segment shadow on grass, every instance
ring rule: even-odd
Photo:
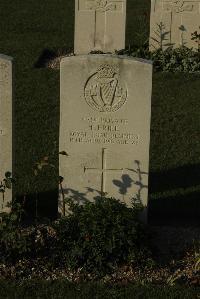
[[[200,224],[200,192],[193,192],[186,195],[181,195],[171,196],[164,198],[160,198],[152,200],[151,198],[149,201],[149,224],[168,225],[179,225],[183,226],[198,225]]]
[[[46,222],[51,221],[57,219],[58,201],[58,189],[53,189],[55,190],[52,190],[41,192],[37,194],[31,193],[33,194],[31,194],[26,195],[26,197],[24,201],[24,196],[22,197],[18,196],[17,199],[18,202],[23,203],[23,208],[25,212],[23,218],[23,222],[27,224],[31,224],[37,220],[40,222]]]
[[[153,225],[179,225],[183,226],[198,225],[200,224],[200,190],[194,190],[200,185],[199,181],[200,173],[200,164],[195,165],[189,165],[166,171],[150,173],[149,178],[149,223]],[[31,223],[36,218],[42,221],[46,219],[53,220],[57,218],[58,214],[58,189],[54,189],[42,192],[38,192],[38,194],[28,194],[24,203],[25,215],[25,222]],[[18,201],[23,202],[24,198],[19,196]],[[96,191],[89,188],[85,195],[89,192]]]
[[[56,59],[58,59],[63,56],[66,56],[70,54],[70,57],[72,52],[73,54],[73,48],[66,48],[48,49],[47,48],[43,50],[37,60],[34,64],[34,68],[48,68],[52,62]]]
[[[195,225],[200,223],[200,163],[195,165],[187,165],[173,169],[161,172],[151,172],[149,176],[149,192],[150,196],[149,205],[149,219],[150,223],[157,224],[155,223],[164,224],[179,224],[184,225],[190,224]]]
[[[57,56],[56,57],[56,52],[52,50],[48,49],[44,49],[37,60],[34,65],[35,68],[45,68],[49,62],[50,61],[56,58]]]
[[[200,186],[200,164],[195,164],[193,165],[187,165],[175,168],[176,169],[170,169],[166,171],[160,172],[150,172],[149,182],[150,192],[150,193],[167,191],[179,188],[187,188],[196,186]]]

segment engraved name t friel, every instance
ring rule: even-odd
[[[119,75],[119,69],[115,66],[105,64],[107,65],[101,65],[97,70],[97,71],[90,76],[85,85],[85,99],[88,105],[95,110],[101,112],[114,112],[118,110],[126,103],[127,99],[127,89],[125,83],[120,80]]]

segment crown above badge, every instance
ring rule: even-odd
[[[103,65],[97,69],[97,78],[110,78],[115,77],[113,76],[119,72],[117,71],[119,71],[117,67],[108,65],[104,64],[106,65]]]

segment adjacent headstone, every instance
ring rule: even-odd
[[[63,194],[67,198],[71,198],[80,203],[86,200],[92,200],[97,197],[107,196],[119,199],[130,206],[132,202],[139,202],[147,206],[148,184],[150,125],[152,76],[152,64],[148,61],[134,59],[111,55],[88,55],[86,56],[66,57],[61,62],[61,84],[60,123],[60,152],[66,152],[68,155],[60,155],[60,174],[64,179],[61,190],[60,204],[60,212],[63,213],[64,209],[62,198]]]
[[[125,37],[126,15],[126,0],[75,0],[75,33],[74,52],[77,54],[87,54],[93,51],[99,50],[105,52],[112,52],[125,48]]]
[[[151,14],[150,37],[150,50],[154,50],[161,47],[164,49],[170,46],[176,47],[185,46],[189,48],[197,48],[198,44],[193,40],[191,40],[191,34],[196,31],[199,32],[200,20],[200,0],[151,0]]]
[[[6,172],[12,172],[12,58],[4,55],[0,54],[0,180],[3,180]],[[7,203],[12,201],[12,190],[7,188],[5,193],[0,193],[0,212],[6,212],[10,210],[7,207]]]

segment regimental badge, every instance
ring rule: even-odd
[[[127,100],[127,89],[125,85],[119,78],[119,70],[117,67],[108,65],[101,65],[97,70],[87,81],[85,85],[85,98],[88,105],[95,110],[101,112],[114,112],[120,109],[124,105]]]

